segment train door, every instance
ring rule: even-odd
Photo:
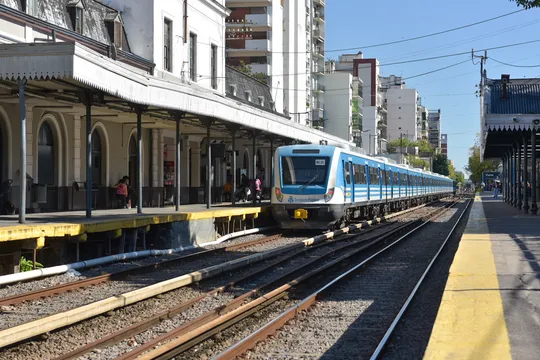
[[[355,201],[355,184],[354,177],[355,179],[354,171],[354,167],[352,161],[350,161],[348,162],[349,168],[349,178],[351,190],[351,202],[354,203]]]
[[[365,167],[365,176],[367,188],[367,198],[368,202],[371,198],[370,183],[371,182],[370,169],[368,165],[364,165]]]
[[[352,199],[352,195],[351,176],[350,162],[345,162],[343,159],[342,163],[343,167],[344,181],[344,193],[345,203],[351,203]]]
[[[379,199],[383,199],[383,185],[385,181],[384,175],[382,170],[379,168],[378,167],[379,183],[379,195],[380,193]]]

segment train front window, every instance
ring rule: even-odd
[[[281,158],[281,163],[283,178],[283,185],[302,185],[306,186],[315,185],[325,185],[326,183],[327,174],[330,161],[329,157],[313,156],[315,157],[301,156],[293,156],[291,157],[285,156]]]

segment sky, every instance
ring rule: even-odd
[[[480,78],[480,65],[477,58],[473,63],[470,54],[419,62],[394,65],[384,65],[391,63],[463,52],[473,49],[483,49],[540,39],[540,9],[532,9],[468,28],[432,37],[393,45],[367,48],[369,46],[438,32],[477,22],[519,10],[515,3],[508,0],[454,0],[450,1],[432,0],[326,0],[326,39],[325,48],[327,59],[337,59],[340,54],[363,52],[365,58],[377,58],[381,65],[380,71],[383,76],[394,75],[403,76],[407,88],[416,88],[424,105],[429,109],[441,109],[441,119],[442,133],[448,133],[448,158],[455,161],[456,170],[463,171],[468,162],[469,148],[475,143],[476,135],[480,130],[479,101],[475,94]],[[510,74],[511,78],[529,78],[540,77],[540,41],[536,43],[489,51],[486,66],[488,78],[500,78],[501,74]],[[459,63],[463,63],[428,75],[407,79],[413,76]],[[502,65],[494,60],[513,65],[526,66],[521,67]],[[345,51],[333,50],[355,48]]]

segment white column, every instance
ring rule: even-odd
[[[73,121],[73,181],[81,182],[81,115],[75,114]]]

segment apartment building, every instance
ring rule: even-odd
[[[225,4],[232,12],[226,22],[227,65],[238,67],[242,65],[260,80],[267,81],[272,89],[276,110],[290,116],[293,121],[319,128],[324,122],[324,87],[321,80],[324,76],[325,8],[325,0],[254,0],[250,1],[234,0],[227,0]]]
[[[406,138],[411,141],[416,141],[418,132],[417,128],[418,106],[417,102],[418,98],[418,92],[414,89],[405,89],[403,84],[399,86],[392,86],[386,90],[386,97],[388,113],[388,140],[391,141],[401,137]]]
[[[353,78],[351,74],[346,72],[333,72],[325,75],[324,80],[325,91],[324,100],[327,105],[325,112],[326,117],[324,131],[328,133],[339,137],[349,141],[353,141]]]
[[[423,140],[423,139],[427,140],[428,138],[428,130],[429,126],[428,121],[428,116],[429,112],[427,108],[424,106],[420,104],[420,100],[419,99],[419,104],[417,108],[417,140]]]
[[[428,132],[428,139],[430,144],[435,148],[436,152],[440,152],[441,148],[441,110],[439,109],[437,110],[429,110],[428,119],[428,125],[429,123]]]
[[[441,154],[448,156],[448,135],[446,134],[441,134]]]
[[[352,74],[354,78],[358,78],[358,83],[361,88],[358,93],[362,99],[362,113],[357,115],[359,130],[356,137],[357,139],[356,144],[361,143],[366,152],[374,154],[386,151],[386,145],[388,137],[387,132],[387,104],[381,80],[379,63],[377,59],[364,59],[361,51],[357,54],[345,54],[340,56],[336,65],[336,72],[348,72]]]
[[[267,83],[271,89],[276,111],[284,113],[284,92],[285,84],[283,51],[284,47],[284,13],[283,0],[256,0],[247,2],[239,0],[228,0],[224,3],[232,12],[226,20],[225,38],[226,42],[226,62],[228,66],[239,67],[243,66],[246,71],[261,81]]]

